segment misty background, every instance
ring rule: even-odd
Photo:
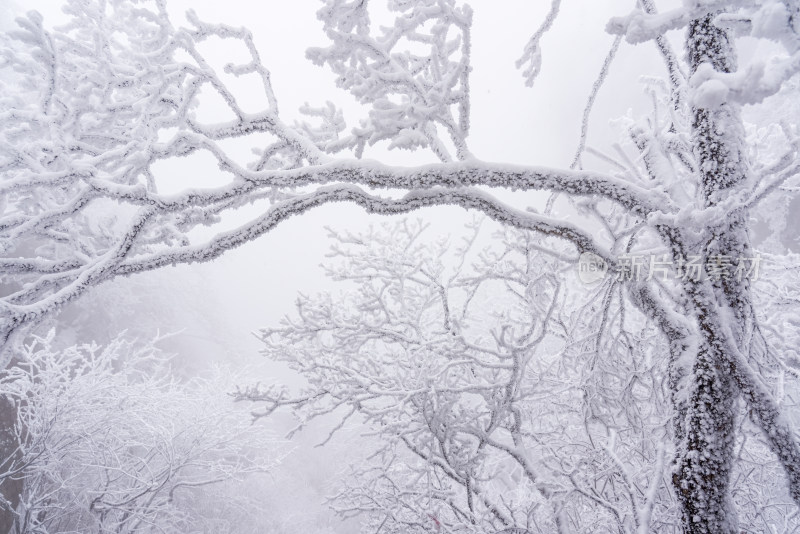
[[[260,343],[252,333],[292,313],[298,292],[312,294],[332,288],[321,266],[330,245],[327,227],[354,234],[392,219],[368,215],[353,205],[333,204],[319,208],[281,224],[276,230],[209,263],[171,267],[106,283],[67,308],[57,317],[64,342],[107,341],[123,330],[143,338],[174,332],[161,346],[174,354],[181,373],[190,376],[202,373],[221,364],[246,383],[286,383],[298,388],[303,382],[292,370],[259,356]],[[586,100],[614,39],[603,31],[607,19],[632,10],[634,1],[565,2],[551,31],[542,39],[543,69],[533,88],[528,88],[514,63],[550,8],[549,1],[509,0],[478,0],[469,2],[474,10],[471,91],[471,119],[470,148],[477,158],[489,161],[568,167],[576,150]],[[284,121],[304,120],[298,110],[304,103],[319,107],[329,100],[343,108],[349,128],[365,113],[350,94],[335,87],[335,75],[305,59],[305,48],[327,44],[315,12],[322,5],[316,0],[212,1],[168,0],[174,26],[185,25],[183,12],[193,8],[201,20],[249,28],[271,79]],[[274,511],[275,519],[291,532],[306,522],[327,526],[333,532],[353,532],[354,523],[342,524],[323,505],[351,462],[357,462],[364,449],[358,425],[353,423],[324,448],[314,446],[326,436],[326,422],[315,422],[285,446],[291,452],[278,468],[255,486],[265,507]],[[618,127],[606,118],[645,113],[649,105],[639,80],[642,75],[665,76],[650,44],[633,46],[623,43],[594,105],[587,144],[605,151],[620,138]],[[213,184],[217,167],[200,152],[162,167],[157,176],[164,192]],[[12,29],[14,17],[28,10],[40,11],[48,28],[65,21],[58,0],[5,1],[0,7],[0,30]],[[427,239],[456,234],[473,215],[456,208],[436,207],[412,214],[430,224]],[[386,150],[384,146],[368,148],[364,156],[397,165],[415,165],[434,161],[428,154]],[[204,44],[221,65],[243,55],[242,49],[214,41]],[[256,423],[277,436],[283,436],[296,423],[286,414]],[[502,193],[497,196],[521,208],[543,202],[536,194]],[[247,110],[247,94],[260,95],[246,80],[231,81]],[[245,158],[254,144],[251,138],[224,146]],[[225,120],[224,115],[212,116],[208,120]],[[681,39],[683,32],[675,32],[670,38]]]

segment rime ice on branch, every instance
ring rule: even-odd
[[[394,24],[377,30],[369,17],[367,2],[326,1],[318,14],[331,45],[308,51],[310,59],[335,71],[341,86],[370,108],[367,117],[349,131],[335,105],[304,108],[317,125],[282,122],[266,70],[247,30],[202,22],[190,14],[191,28],[173,28],[162,1],[152,7],[115,0],[103,3],[69,2],[70,24],[58,30],[46,30],[39,15],[30,13],[4,41],[2,64],[10,73],[0,99],[0,255],[3,295],[0,305],[0,330],[6,359],[27,328],[105,279],[177,263],[207,261],[264,233],[290,217],[329,202],[355,202],[374,214],[403,213],[425,206],[454,205],[483,212],[499,222],[569,245],[568,260],[590,251],[613,267],[624,255],[647,254],[674,262],[695,255],[711,261],[754,255],[749,232],[752,213],[780,192],[794,192],[799,168],[797,124],[774,124],[774,142],[766,151],[741,123],[740,108],[789,89],[800,67],[798,2],[772,0],[684,2],[676,9],[659,13],[653,0],[641,0],[629,15],[612,19],[606,29],[619,37],[613,46],[651,42],[664,63],[665,83],[649,82],[653,116],[629,121],[627,132],[634,149],[613,156],[586,145],[587,120],[572,170],[485,163],[473,157],[467,143],[472,9],[454,0],[388,1]],[[613,288],[657,326],[670,350],[668,371],[674,417],[672,481],[689,532],[738,532],[735,500],[729,492],[743,407],[784,469],[794,503],[800,502],[800,451],[796,437],[777,399],[784,376],[792,376],[794,362],[770,347],[783,346],[781,334],[764,329],[766,312],[755,305],[751,283],[722,278],[660,280],[646,279],[615,280]],[[159,193],[154,164],[200,151],[214,157],[229,182],[216,188],[192,189],[173,195]],[[224,67],[227,74],[254,76],[263,86],[262,110],[247,113],[198,45],[214,37],[239,41],[249,53],[246,63]],[[515,209],[494,198],[491,188],[554,192],[581,215],[566,222],[550,204],[544,215]],[[387,167],[360,157],[379,141],[393,148],[426,149],[441,163],[417,168]],[[224,212],[257,201],[269,206],[253,220],[199,244],[189,237],[193,228],[213,226]],[[736,52],[740,36],[774,40],[781,52],[771,59],[737,66]],[[224,150],[224,140],[262,134],[270,139],[251,162],[234,161]],[[201,90],[215,92],[233,117],[222,124],[202,122],[195,111]],[[560,9],[554,0],[550,14],[522,54],[529,81],[538,71],[540,41]],[[612,48],[588,100],[586,119],[615,53]],[[664,33],[677,29],[687,32],[682,51],[675,51]],[[384,189],[406,189],[404,198],[380,193]],[[602,170],[587,169],[588,154],[594,156]],[[646,532],[646,506],[636,529]],[[332,158],[340,151],[352,151],[355,158]],[[111,207],[114,221],[101,219]]]

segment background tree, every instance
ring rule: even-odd
[[[651,0],[641,0],[629,15],[612,19],[607,28],[618,37],[607,64],[621,41],[654,43],[665,64],[666,92],[654,92],[657,109],[653,120],[633,122],[628,132],[639,153],[635,161],[617,161],[599,152],[598,171],[585,170],[583,140],[571,170],[486,163],[472,157],[466,141],[469,127],[470,8],[451,1],[388,2],[395,24],[374,29],[365,4],[331,0],[318,12],[331,46],[309,51],[311,59],[336,71],[339,82],[369,108],[366,119],[348,134],[335,106],[306,110],[322,124],[290,126],[281,121],[269,78],[247,31],[192,20],[193,29],[176,29],[169,22],[164,5],[69,3],[72,22],[61,31],[45,31],[39,16],[29,15],[4,51],[4,63],[17,72],[2,102],[2,192],[7,206],[0,220],[4,292],[2,320],[7,359],[26,328],[102,281],[171,264],[208,260],[269,230],[287,218],[324,203],[350,200],[375,213],[402,213],[425,206],[448,204],[476,209],[505,224],[563,240],[580,252],[592,252],[615,271],[632,254],[664,255],[674,265],[696,256],[720,276],[684,277],[667,282],[625,279],[624,294],[658,327],[670,347],[669,372],[675,423],[674,493],[681,503],[684,529],[695,532],[735,532],[739,529],[730,491],[740,398],[784,469],[794,502],[800,501],[800,447],[775,397],[776,384],[761,369],[780,368],[786,356],[769,349],[771,338],[761,331],[749,281],[719,267],[755,257],[748,231],[753,207],[782,187],[791,186],[798,167],[796,125],[784,124],[780,147],[762,155],[746,135],[739,108],[776,94],[798,70],[798,5],[794,1],[689,2],[659,14]],[[198,51],[197,44],[212,37],[240,39],[250,59],[224,68],[228,74],[254,76],[262,82],[264,107],[256,112],[244,111],[218,71]],[[202,150],[216,159],[226,180],[217,187],[171,195],[159,194],[155,163]],[[394,148],[428,148],[441,163],[413,168],[392,167],[357,159],[333,159],[327,154],[348,148],[358,158],[368,145],[386,140]],[[581,216],[566,222],[567,207],[554,202],[543,214],[519,210],[476,186],[552,192],[583,203]],[[222,213],[258,201],[265,209],[249,222],[199,242],[190,230],[220,222]],[[737,68],[736,53],[742,37],[773,40],[779,47],[772,59]],[[203,122],[192,111],[203,86],[226,102],[231,120],[215,123]],[[223,140],[259,134],[259,155],[247,167],[228,156]],[[535,32],[521,60],[532,80],[538,69],[540,39],[560,9],[557,0],[541,29]],[[684,54],[675,53],[665,32],[685,27]],[[379,189],[407,190],[403,197],[376,194]],[[604,67],[588,106],[606,74]],[[116,219],[101,219],[112,208]]]
[[[216,532],[247,532],[248,522],[235,507],[242,489],[230,484],[253,474],[267,472],[278,460],[275,440],[261,429],[252,426],[246,413],[235,409],[225,394],[224,377],[178,383],[168,368],[169,360],[150,343],[135,345],[118,337],[107,346],[85,345],[55,350],[52,331],[47,338],[37,338],[25,347],[23,363],[5,371],[0,379],[0,392],[17,406],[18,451],[0,464],[0,479],[24,480],[23,491],[15,510],[13,533],[120,532],[208,531],[212,521]],[[221,486],[228,490],[224,496],[215,491]],[[249,516],[263,517],[256,509]]]
[[[290,363],[309,383],[295,394],[280,386],[246,388],[237,397],[266,404],[253,415],[263,418],[284,407],[293,410],[301,428],[312,419],[335,414],[342,422],[331,426],[334,434],[353,419],[367,423],[366,436],[378,436],[368,460],[357,465],[333,505],[342,514],[367,514],[366,532],[491,532],[513,527],[533,532],[682,532],[679,508],[670,494],[668,459],[674,454],[668,348],[659,339],[658,329],[634,308],[613,276],[587,287],[576,277],[567,248],[534,235],[495,226],[493,240],[475,223],[459,246],[426,236],[424,224],[405,221],[359,235],[335,234],[327,272],[344,290],[298,299],[296,315],[279,327],[262,330],[266,356]],[[781,469],[744,413],[736,448],[733,490],[745,532],[782,527],[786,533],[797,527],[786,486],[773,484]],[[782,286],[794,292],[794,283]]]

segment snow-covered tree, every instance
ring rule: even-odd
[[[336,234],[327,274],[345,285],[345,293],[299,298],[296,315],[281,326],[262,330],[266,356],[290,363],[309,383],[300,393],[278,386],[244,388],[238,398],[266,403],[253,414],[259,418],[290,407],[303,426],[313,418],[339,416],[341,423],[331,426],[334,434],[352,418],[367,425],[366,435],[379,438],[367,461],[357,466],[333,504],[341,514],[367,514],[366,532],[493,532],[505,527],[537,532],[681,532],[680,511],[670,492],[668,459],[674,454],[667,345],[660,341],[657,327],[642,317],[613,278],[591,286],[583,285],[571,267],[565,247],[541,240],[534,234],[500,229],[489,247],[481,250],[477,224],[458,248],[426,239],[423,225],[406,221],[361,235]],[[757,531],[768,525],[796,526],[785,485],[773,483],[781,470],[747,417],[740,417],[732,486],[744,531]],[[797,284],[785,284],[783,290],[796,292]]]
[[[794,355],[773,348],[787,346],[782,329],[766,329],[751,288],[759,258],[750,241],[751,216],[760,203],[794,190],[798,163],[798,125],[780,121],[766,133],[772,137],[764,150],[764,135],[746,130],[740,108],[792,89],[790,82],[800,68],[800,7],[795,0],[688,0],[659,13],[653,0],[638,0],[629,14],[611,19],[606,29],[618,37],[591,95],[585,118],[620,43],[652,43],[663,61],[666,84],[651,83],[654,115],[630,121],[626,130],[636,154],[613,157],[585,146],[585,132],[570,170],[483,162],[469,148],[471,34],[472,9],[456,0],[388,1],[394,24],[373,24],[366,1],[326,0],[318,14],[331,45],[309,50],[309,59],[334,71],[340,85],[369,110],[358,126],[348,130],[335,105],[304,109],[317,122],[289,125],[281,119],[266,69],[247,30],[203,22],[190,14],[190,29],[173,27],[163,2],[68,2],[69,24],[58,30],[46,30],[39,14],[29,14],[3,44],[2,63],[10,73],[0,96],[0,201],[0,239],[3,292],[0,328],[7,362],[28,328],[102,281],[171,264],[207,261],[270,230],[288,218],[325,203],[352,202],[375,214],[404,213],[424,206],[453,205],[479,211],[504,224],[569,244],[572,263],[584,252],[619,274],[618,292],[657,328],[666,345],[675,449],[671,480],[686,532],[738,532],[737,497],[731,493],[741,403],[784,470],[793,502],[800,503],[800,446],[779,401],[784,377],[794,376]],[[216,187],[160,195],[156,164],[200,151],[215,158],[227,182]],[[246,112],[220,72],[200,53],[199,43],[214,38],[240,40],[249,54],[245,62],[224,66],[225,75],[256,77],[263,88],[263,108]],[[393,148],[426,149],[440,162],[418,167],[389,166],[361,158],[376,142]],[[250,202],[265,208],[249,222],[204,241],[191,231],[220,222],[223,215]],[[550,15],[533,34],[518,63],[532,83],[541,62],[540,41],[559,13],[559,0],[553,0]],[[491,189],[542,191],[556,195],[541,214],[500,201]],[[232,118],[215,124],[200,119],[196,109],[201,91],[217,94]],[[737,66],[738,49],[757,40],[772,41],[773,56]],[[225,140],[246,137],[260,146],[252,162],[235,161],[226,150]],[[633,259],[645,255],[662,275],[669,263],[679,276],[640,276]],[[679,52],[667,31],[684,29]],[[590,170],[588,152],[597,156]]]
[[[327,272],[334,279],[354,286],[340,296],[300,297],[295,318],[261,333],[269,357],[287,362],[308,380],[308,388],[291,395],[282,387],[243,389],[239,398],[267,402],[257,418],[290,406],[303,422],[332,413],[342,417],[335,433],[353,416],[380,438],[367,463],[357,466],[348,486],[334,502],[341,514],[367,513],[369,532],[432,532],[438,524],[446,532],[491,532],[514,526],[534,532],[635,531],[640,523],[662,532],[677,524],[674,511],[662,499],[654,521],[649,512],[656,503],[656,492],[668,490],[660,483],[671,430],[666,360],[655,331],[619,295],[619,286],[611,283],[585,289],[563,258],[566,246],[539,240],[536,235],[501,228],[489,248],[482,248],[478,223],[457,247],[427,241],[422,224],[405,221],[362,235],[336,235]],[[656,490],[641,493],[653,483]]]
[[[162,532],[166,531],[249,532],[237,506],[251,505],[234,485],[249,475],[266,472],[278,459],[276,442],[261,429],[252,426],[247,413],[235,408],[226,393],[223,378],[177,382],[168,371],[169,359],[149,343],[136,345],[119,338],[106,346],[86,345],[55,350],[52,333],[26,345],[20,363],[0,375],[0,394],[16,406],[17,449],[0,463],[0,480],[21,481],[22,494],[15,499],[13,533],[104,532]],[[263,518],[256,507],[249,515]],[[217,489],[228,490],[222,496]]]

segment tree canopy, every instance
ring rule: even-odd
[[[538,254],[526,254],[527,262],[554,268],[546,277],[526,281],[526,288],[541,291],[526,319],[531,330],[524,335],[509,324],[501,326],[494,357],[530,362],[536,353],[526,339],[548,340],[559,328],[548,302],[577,320],[564,335],[591,337],[599,372],[617,367],[617,349],[630,356],[641,343],[657,349],[670,404],[659,407],[671,423],[664,430],[670,449],[647,448],[650,472],[646,495],[628,499],[636,511],[618,527],[647,532],[659,490],[677,501],[683,531],[735,533],[750,520],[735,488],[741,440],[756,434],[782,470],[793,505],[800,504],[800,446],[783,399],[797,374],[795,323],[780,325],[781,314],[796,313],[791,257],[783,250],[771,251],[774,278],[760,290],[758,266],[767,253],[752,244],[752,228],[758,209],[779,212],[766,217],[777,233],[798,184],[798,124],[780,118],[759,131],[742,121],[742,106],[793,100],[800,66],[800,5],[794,0],[687,1],[664,8],[652,0],[635,1],[631,12],[608,19],[605,30],[617,36],[590,94],[577,153],[567,169],[480,161],[469,147],[472,8],[454,0],[387,1],[390,24],[376,23],[368,1],[325,0],[317,15],[329,44],[307,50],[309,60],[336,73],[336,82],[366,108],[364,118],[349,128],[336,104],[303,108],[310,121],[290,125],[281,118],[269,74],[248,30],[204,21],[189,13],[189,28],[174,27],[163,2],[67,2],[68,25],[48,30],[37,12],[18,19],[19,29],[4,37],[0,66],[7,72],[0,101],[0,281],[0,336],[4,364],[13,368],[26,359],[21,347],[27,333],[66,304],[106,280],[175,264],[208,261],[269,231],[289,218],[326,203],[351,202],[374,214],[403,214],[423,207],[449,205],[474,210],[524,234]],[[663,64],[663,80],[647,84],[654,104],[649,116],[627,119],[625,132],[631,148],[612,154],[585,146],[589,113],[621,43],[652,45]],[[213,157],[227,182],[163,195],[155,165],[201,151]],[[515,441],[514,430],[491,403],[483,406],[489,424],[476,437],[480,450],[488,444],[533,473],[541,459]],[[581,269],[588,263],[616,275],[602,279],[596,308],[560,299],[558,263]],[[453,460],[450,478],[465,488],[453,524],[475,525],[475,499],[482,499],[472,461]],[[534,83],[542,61],[541,41],[560,13],[560,0],[555,1],[517,60],[527,83]],[[411,167],[384,164],[363,157],[375,145],[430,152],[439,162]],[[235,40],[247,50],[247,59],[217,70],[200,46],[211,39]],[[448,338],[430,357],[431,365],[459,343],[479,343],[463,333],[447,307],[435,333]],[[247,112],[224,75],[255,77],[262,89],[260,110]],[[198,240],[197,230],[219,224],[225,214],[251,203],[264,208],[242,225]],[[523,209],[501,199],[500,191],[541,191],[551,196],[544,209]],[[426,298],[448,303],[454,288],[426,265],[413,272],[428,279]],[[203,92],[221,97],[232,119],[218,123],[200,120]],[[239,162],[226,151],[226,140],[260,136],[253,159]],[[364,326],[399,320],[388,308],[369,311],[356,301]],[[754,42],[770,42],[770,55],[738,64]],[[460,459],[476,453],[467,442],[442,440]],[[661,461],[669,463],[669,489],[653,481]],[[569,532],[561,503],[555,502],[552,521]],[[281,404],[270,392],[248,391],[244,397]],[[628,307],[638,315],[635,329],[616,317]],[[511,529],[516,520],[495,507],[495,520]],[[412,345],[420,341],[401,330],[382,331]],[[391,287],[402,270],[376,274]],[[407,294],[404,313],[423,295]],[[507,386],[524,375],[502,375]],[[416,453],[414,439],[407,436],[407,452]],[[509,432],[493,438],[493,424]],[[618,507],[594,495],[612,513]],[[432,402],[448,395],[434,388]],[[643,439],[647,426],[639,424],[636,436]],[[437,518],[432,528],[451,528]],[[353,368],[338,360],[337,372]],[[748,434],[745,420],[761,432]],[[588,391],[582,409],[592,409]],[[359,401],[352,409],[369,412]]]

